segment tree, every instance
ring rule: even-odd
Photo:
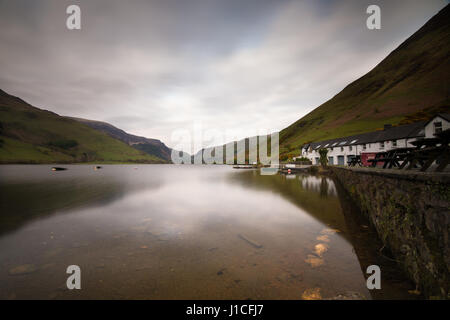
[[[327,152],[328,154],[328,149],[323,148],[319,150],[320,158],[320,162],[322,167],[326,167],[328,163]]]

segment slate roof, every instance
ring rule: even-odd
[[[425,126],[429,124],[432,121],[438,116],[450,122],[450,114],[448,113],[440,113],[438,114],[425,123]]]
[[[417,122],[411,124],[391,127],[386,129],[362,134],[339,138],[305,144],[302,148],[309,148],[310,145],[313,149],[313,150],[321,148],[339,147],[343,146],[356,145],[386,141],[397,140],[399,139],[424,137],[425,133],[424,129],[426,122]]]

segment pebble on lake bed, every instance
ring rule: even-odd
[[[321,234],[330,235],[341,232],[340,230],[331,228],[326,228],[324,229],[320,232]]]
[[[20,275],[29,274],[34,272],[37,270],[35,266],[31,264],[27,264],[18,266],[15,267],[10,269],[9,272],[10,275]]]
[[[349,292],[341,293],[333,297],[325,299],[326,300],[366,300],[366,297],[361,294],[357,292],[347,291]]]
[[[317,256],[322,257],[325,252],[328,251],[328,246],[329,245],[320,243],[316,245],[315,244],[314,252]]]
[[[330,240],[328,235],[321,235],[320,237],[319,235],[316,239],[316,240],[325,242],[329,242]]]
[[[320,300],[322,299],[321,292],[320,293],[321,289],[319,288],[310,288],[308,289],[307,289],[303,292],[302,297],[303,300]]]
[[[323,259],[318,257],[314,255],[309,254],[305,260],[306,263],[310,264],[312,268],[318,267],[324,264],[324,260]]]

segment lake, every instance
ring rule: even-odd
[[[417,297],[407,293],[414,288],[390,257],[380,254],[381,242],[368,222],[330,178],[310,175],[260,175],[258,170],[237,170],[227,166],[161,165],[102,165],[102,169],[95,171],[93,165],[67,165],[68,170],[52,172],[51,165],[1,165],[0,173],[0,299],[333,299],[352,298],[375,299],[413,299]],[[372,264],[380,265],[382,275],[382,290],[367,290],[365,269]],[[78,265],[81,269],[81,290],[67,290],[68,265]]]

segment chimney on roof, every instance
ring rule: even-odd
[[[386,130],[392,128],[392,125],[390,124],[384,124],[384,130]]]

